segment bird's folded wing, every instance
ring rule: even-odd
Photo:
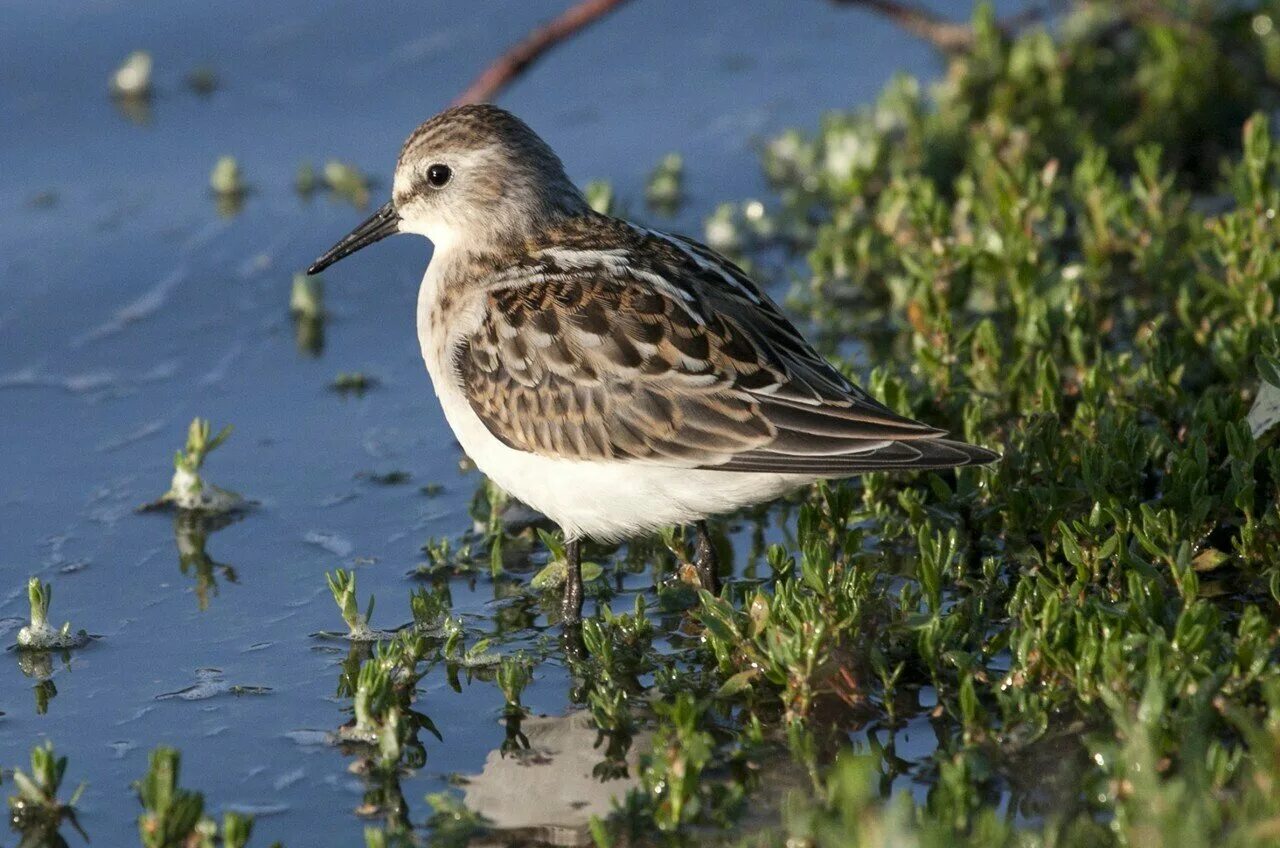
[[[838,476],[873,469],[947,467],[994,458],[989,452],[940,438],[944,433],[893,413],[846,380],[816,353],[777,309],[735,266],[700,244],[675,237],[627,230],[616,234],[620,246],[608,250],[558,247],[539,252],[533,265],[507,269],[486,293],[486,307],[480,327],[459,347],[455,363],[471,406],[493,435],[511,448],[564,459],[634,461],[699,468]]]

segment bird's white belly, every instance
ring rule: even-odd
[[[471,408],[453,368],[451,340],[475,318],[460,310],[447,329],[431,315],[437,301],[430,268],[419,296],[418,329],[423,356],[446,418],[457,440],[476,466],[503,490],[558,523],[568,536],[613,541],[731,511],[772,499],[814,479],[810,476],[717,471],[663,466],[639,462],[591,462],[549,457],[512,449],[493,436]]]
[[[615,540],[732,511],[773,498],[810,480],[789,475],[728,472],[659,466],[635,462],[590,462],[548,457],[512,449],[493,436],[471,408],[455,381],[432,375],[444,412],[458,441],[477,467],[506,492],[557,522],[568,536]]]

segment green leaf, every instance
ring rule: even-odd
[[[562,560],[556,560],[549,563],[531,579],[531,587],[539,591],[561,587],[567,579],[567,564]],[[582,577],[584,582],[592,582],[603,575],[603,567],[596,563],[587,561],[581,564]]]
[[[752,683],[759,675],[759,669],[749,669],[737,673],[728,678],[717,690],[716,697],[722,699],[731,698],[751,689]]]
[[[548,551],[550,560],[563,560],[567,559],[566,548],[563,542],[559,537],[540,528],[539,527],[536,531],[541,541]]]
[[[21,797],[28,802],[34,804],[41,804],[45,799],[44,794],[36,784],[24,773],[20,770],[15,770],[12,775],[13,780],[17,787]]]

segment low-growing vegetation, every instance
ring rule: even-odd
[[[645,766],[645,792],[628,802],[611,832],[681,831],[703,842],[737,800],[706,785],[750,762],[746,792],[767,799],[790,769],[800,773],[776,823],[719,840],[764,845],[1251,845],[1276,843],[1280,678],[1277,674],[1280,531],[1280,457],[1271,434],[1250,432],[1249,405],[1280,350],[1276,321],[1280,279],[1280,148],[1269,124],[1280,67],[1276,4],[1084,4],[1060,23],[1060,33],[1004,34],[989,9],[977,13],[971,44],[927,98],[913,79],[897,80],[873,108],[826,117],[818,134],[787,133],[765,146],[764,162],[779,199],[768,212],[746,203],[729,220],[748,258],[763,268],[786,248],[807,251],[810,273],[795,285],[788,303],[808,316],[851,372],[894,408],[1003,451],[1000,464],[951,474],[879,475],[814,490],[800,508],[794,544],[771,548],[765,577],[735,582],[719,599],[704,593],[694,614],[702,630],[687,672],[703,686],[658,713],[659,745]],[[898,736],[930,730],[937,746],[928,756],[896,754]],[[763,748],[748,743],[761,726]]]
[[[529,751],[537,681],[561,674],[573,709],[589,717],[596,734],[594,778],[629,788],[583,825],[598,846],[703,845],[814,848],[869,846],[1072,848],[1280,845],[1280,456],[1274,424],[1280,415],[1280,1],[1073,3],[1048,25],[1016,27],[982,6],[936,85],[901,77],[870,108],[826,115],[816,131],[790,130],[760,145],[771,196],[722,203],[705,223],[705,240],[737,258],[765,282],[791,280],[785,304],[840,367],[896,410],[1002,452],[998,464],[938,473],[882,474],[816,486],[779,503],[715,522],[715,543],[735,569],[720,594],[698,591],[680,530],[617,547],[586,545],[587,620],[560,630],[554,590],[565,578],[564,543],[492,485],[480,482],[468,531],[427,541],[400,624],[360,602],[353,569],[325,575],[346,629],[334,634],[338,705],[319,734],[356,774],[367,846],[499,844],[495,823],[452,790],[429,795],[427,814],[414,821],[401,786],[443,738],[426,712],[427,677],[492,688],[502,758]],[[245,501],[202,480],[203,460],[228,437],[194,420],[163,505],[177,508],[180,567],[195,578],[198,605],[236,572],[204,553],[208,522]],[[159,748],[138,788],[143,846],[246,846],[252,833],[247,816],[208,817],[202,795],[178,787],[178,752]],[[27,844],[57,844],[78,798],[58,799],[67,760],[36,747],[30,773],[14,772],[11,823]],[[54,697],[51,648],[73,648],[89,637],[47,625],[49,585],[31,579],[31,624],[18,634],[22,670],[36,680],[37,713]],[[366,205],[369,178],[337,161],[299,170],[298,188]],[[300,350],[320,352],[325,311],[320,285],[295,279],[291,300]],[[651,174],[643,199],[658,214],[683,202],[684,159],[672,153]],[[455,613],[450,586],[493,587],[482,615]],[[628,206],[606,182],[590,185],[592,206],[617,214]],[[339,373],[330,387],[357,396],[378,383],[368,373]],[[136,56],[116,74],[119,92],[143,70]],[[406,471],[360,478],[390,486],[411,479]]]

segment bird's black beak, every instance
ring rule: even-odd
[[[307,270],[308,275],[316,274],[345,257],[367,246],[399,232],[400,216],[396,210],[392,201],[388,201],[368,218],[314,262]]]

